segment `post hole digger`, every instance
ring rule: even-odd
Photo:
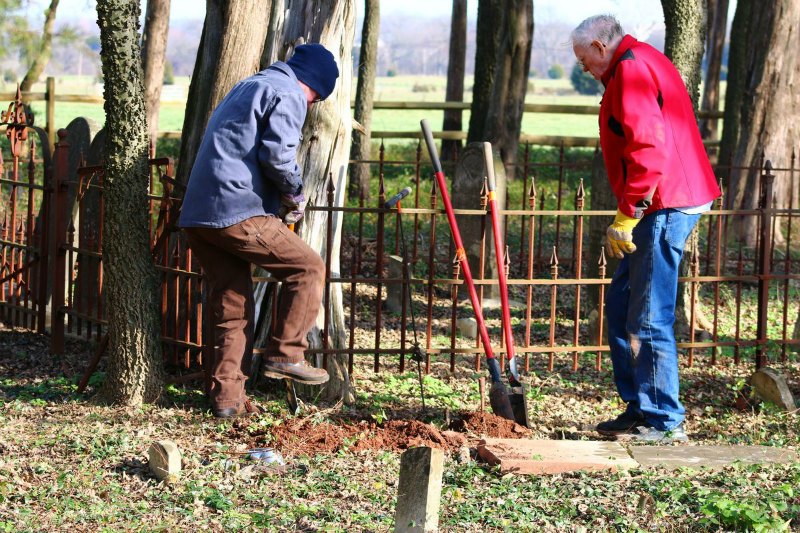
[[[521,425],[529,427],[525,390],[519,379],[514,355],[506,277],[504,267],[498,215],[495,197],[495,179],[490,144],[484,143],[489,193],[489,204],[494,235],[495,249],[500,285],[503,330],[506,338],[508,363],[506,368],[511,391],[507,389],[501,378],[500,364],[494,353],[462,240],[450,199],[442,167],[428,121],[423,119],[420,124],[434,170],[434,176],[441,194],[452,236],[456,247],[456,259],[460,264],[477,323],[479,335],[484,347],[488,369],[491,377],[490,404],[493,412],[498,416],[515,421]]]

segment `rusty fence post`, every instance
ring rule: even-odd
[[[758,261],[758,309],[757,313],[758,319],[757,327],[756,370],[763,368],[767,361],[766,347],[767,339],[767,325],[769,301],[769,284],[771,276],[771,244],[770,234],[772,219],[771,207],[772,203],[774,176],[772,172],[772,163],[768,159],[764,165],[764,172],[762,176],[762,195],[760,201],[760,243]]]
[[[54,354],[63,354],[64,348],[65,285],[66,265],[66,212],[67,190],[68,186],[65,180],[67,176],[69,147],[66,130],[58,130],[59,139],[56,144],[53,167],[54,191],[54,208],[52,212],[54,217],[54,234],[52,238],[53,247],[51,251],[54,262],[52,285],[53,289],[51,303],[51,344],[50,351]]]

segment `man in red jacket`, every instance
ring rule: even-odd
[[[662,53],[626,34],[612,15],[598,15],[585,20],[570,34],[574,52],[582,68],[605,86],[599,117],[600,141],[610,184],[617,200],[617,211],[614,221],[607,231],[606,250],[621,260],[608,289],[605,303],[612,363],[618,393],[628,407],[617,418],[597,424],[598,432],[605,435],[625,435],[636,440],[652,442],[688,441],[683,425],[685,411],[679,399],[678,354],[673,330],[679,268],[686,241],[702,212],[707,211],[720,192],[700,136],[692,104],[684,83],[675,66]]]

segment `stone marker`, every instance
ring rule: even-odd
[[[405,285],[401,282],[386,282],[387,296],[385,302],[385,308],[392,313],[402,313],[402,305],[405,295],[403,289]],[[388,265],[387,270],[389,278],[402,279],[404,275],[403,270],[403,261],[400,256],[392,255],[388,255]]]
[[[642,467],[661,467],[669,469],[684,467],[699,469],[704,468],[714,470],[719,470],[737,461],[745,464],[786,463],[799,460],[797,452],[788,449],[764,446],[689,445],[691,446],[631,446],[630,450],[634,459],[640,463]]]
[[[598,471],[605,470],[616,471],[620,469],[636,468],[640,465],[629,456],[625,448],[617,442],[602,441],[551,440],[506,439],[487,438],[480,441],[477,454],[492,465],[499,465],[501,472],[506,473],[531,474],[551,474],[581,470],[590,471]]]
[[[444,456],[442,450],[425,447],[416,447],[408,450],[402,454],[398,487],[398,496],[395,517],[395,532],[401,533],[410,532],[433,532],[438,531],[438,522],[442,483]]]
[[[152,443],[148,451],[150,472],[161,482],[168,477],[180,473],[181,467],[181,454],[176,444],[170,440],[160,440]]]
[[[757,395],[763,400],[776,405],[785,410],[793,411],[797,408],[792,394],[788,387],[785,379],[781,374],[774,370],[769,368],[762,368],[753,374],[750,379],[750,384],[754,388]]]
[[[475,318],[469,317],[467,318],[460,318],[456,321],[456,325],[457,329],[462,336],[468,339],[476,339],[477,335],[477,322]]]

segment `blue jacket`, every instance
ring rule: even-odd
[[[306,98],[291,68],[282,62],[277,62],[266,69],[236,84],[215,110],[211,116],[190,175],[178,223],[179,227],[201,227],[224,228],[254,216],[275,215],[279,212],[281,194],[299,194],[302,190],[302,179],[295,155],[300,144],[302,127],[307,113]]]

